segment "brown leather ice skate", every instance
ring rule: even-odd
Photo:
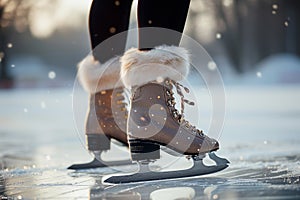
[[[123,88],[119,87],[114,89],[107,90],[103,90],[95,94],[90,94],[90,103],[86,124],[86,131],[88,147],[89,151],[101,151],[110,149],[110,140],[114,139],[128,147],[126,130],[127,118],[127,113],[126,104],[124,103]]]
[[[126,145],[127,145],[126,124],[127,111],[125,107],[123,92],[124,85],[120,79],[120,66],[119,57],[115,57],[102,64],[98,61],[95,61],[93,56],[89,54],[79,65],[78,77],[82,85],[87,92],[90,93],[89,108],[87,116],[86,125],[87,146],[90,151],[101,151],[110,149],[110,139],[112,138]]]
[[[131,49],[126,52],[122,58],[121,76],[123,82],[126,87],[131,88],[132,93],[131,98],[127,130],[131,155],[133,161],[137,161],[139,168],[135,173],[117,175],[104,178],[103,182],[107,184],[114,184],[138,182],[153,181],[168,179],[194,177],[202,175],[214,173],[222,170],[228,167],[229,160],[216,156],[213,151],[219,149],[219,143],[214,139],[210,138],[201,131],[184,119],[183,113],[184,103],[192,104],[193,103],[185,99],[181,89],[188,90],[177,82],[187,76],[189,68],[188,54],[186,50],[180,47],[168,46],[161,46],[149,51],[140,51],[136,49]],[[173,171],[154,171],[149,166],[150,162],[154,162],[160,158],[160,147],[171,149],[181,155],[188,155],[187,158],[192,159],[194,164],[191,168]],[[174,89],[176,88],[177,93],[181,98],[181,113],[175,108]],[[203,163],[203,158],[207,155],[216,164],[208,166]]]
[[[103,151],[111,150],[111,139],[113,139],[123,146],[128,146],[126,130],[128,112],[127,111],[123,93],[124,91],[124,86],[120,78],[120,63],[118,57],[113,58],[102,64],[94,59],[92,55],[89,55],[79,64],[78,75],[79,80],[84,89],[90,94],[89,101],[89,107],[85,124],[85,131],[87,142],[87,148],[95,155],[95,159],[91,163],[73,165],[68,169],[83,169],[88,168],[103,167],[111,165],[119,165],[131,163],[131,161],[120,161],[106,162],[101,159],[101,155]]]
[[[188,54],[185,49],[178,47],[161,46],[147,52],[134,49],[128,50],[122,58],[122,63],[121,74],[123,82],[126,86],[132,90],[131,102],[128,126],[128,136],[130,145],[131,155],[133,160],[140,160],[144,158],[151,159],[159,159],[159,153],[160,145],[165,146],[181,154],[188,155],[198,155],[214,151],[219,148],[218,142],[214,139],[210,138],[201,131],[184,119],[183,113],[179,113],[175,106],[175,102],[173,90],[175,86],[180,96],[182,96],[182,108],[184,102],[189,102],[184,99],[180,89],[182,86],[177,82],[186,77],[189,70]]]
[[[219,145],[217,141],[209,137],[185,120],[183,116],[175,107],[175,100],[173,94],[173,87],[177,84],[170,80],[166,79],[163,83],[150,83],[136,88],[132,95],[130,115],[128,126],[129,142],[130,144],[131,154],[134,159],[139,159],[138,155],[150,152],[156,152],[157,157],[151,157],[151,159],[158,158],[159,154],[155,150],[159,149],[160,145],[166,146],[175,151],[185,155],[195,155],[202,154],[217,150],[219,149]]]

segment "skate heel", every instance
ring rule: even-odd
[[[87,134],[86,136],[87,142],[87,146],[89,151],[103,151],[110,150],[111,146],[111,138],[107,137],[105,134]]]
[[[155,160],[160,158],[160,145],[148,140],[132,139],[130,140],[129,140],[131,155],[132,161],[153,160]]]

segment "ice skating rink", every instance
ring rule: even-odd
[[[19,89],[0,92],[0,199],[163,199],[300,199],[300,136],[300,85],[277,85],[272,86],[225,86],[226,92],[226,116],[222,134],[220,138],[221,149],[217,153],[220,157],[225,157],[232,163],[226,170],[210,175],[187,179],[114,186],[105,186],[100,183],[103,175],[114,173],[117,168],[98,169],[76,172],[65,169],[71,164],[90,161],[92,157],[85,149],[80,134],[76,133],[72,109],[72,88],[60,89]],[[202,105],[199,110],[200,122],[196,120],[198,113],[187,110],[186,116],[190,116],[202,129],[208,130],[210,109],[205,106],[209,99],[206,92],[201,88],[193,88],[199,96],[197,103]],[[128,156],[126,152],[113,153],[112,157],[124,157]],[[174,167],[183,166],[185,159],[174,162]],[[135,168],[126,166],[121,169],[129,170]]]

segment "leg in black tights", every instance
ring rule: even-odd
[[[139,49],[150,49],[156,46],[165,44],[166,45],[173,45],[178,46],[180,42],[181,38],[181,34],[179,34],[183,32],[187,16],[190,3],[190,0],[139,0],[138,5],[138,22],[139,28],[148,27],[158,27],[166,29],[173,30],[179,33],[161,29],[161,30],[156,29],[150,30],[152,29],[139,30]]]
[[[139,0],[138,5],[138,24],[139,28],[150,27],[160,27],[162,31],[150,31],[141,29],[139,32],[139,49],[148,49],[156,46],[165,44],[168,45],[174,45],[178,46],[182,35],[178,34],[183,32],[184,27],[189,7],[190,0]],[[101,46],[101,48],[95,48],[101,43],[112,36],[121,32],[128,30],[132,0],[93,0],[90,12],[89,24],[91,41],[94,57],[101,62],[104,62],[114,56],[123,54],[125,48],[127,35],[125,34],[115,40],[110,40],[110,42]],[[169,31],[167,29],[176,31],[176,34]]]
[[[116,34],[128,30],[132,0],[93,0],[90,11],[89,22],[90,38],[94,57],[101,62],[104,62],[116,55],[120,55],[124,53],[126,42],[127,35],[123,33],[122,37],[117,37],[117,39],[111,39],[108,43],[101,46],[101,48],[95,48],[102,42]]]

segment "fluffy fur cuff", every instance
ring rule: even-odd
[[[124,85],[128,88],[135,86],[142,85],[152,81],[159,80],[163,78],[169,78],[175,81],[179,81],[183,79],[188,75],[189,69],[189,54],[187,50],[181,47],[171,46],[160,46],[148,51],[141,51],[135,48],[129,49],[121,58],[121,77]]]
[[[99,92],[103,90],[112,89],[116,87],[120,87],[122,86],[122,82],[120,79],[120,64],[119,57],[115,57],[109,60],[102,64],[99,62],[94,60],[94,57],[91,55],[89,55],[81,61],[78,65],[78,77],[81,84],[86,91],[92,94]]]

